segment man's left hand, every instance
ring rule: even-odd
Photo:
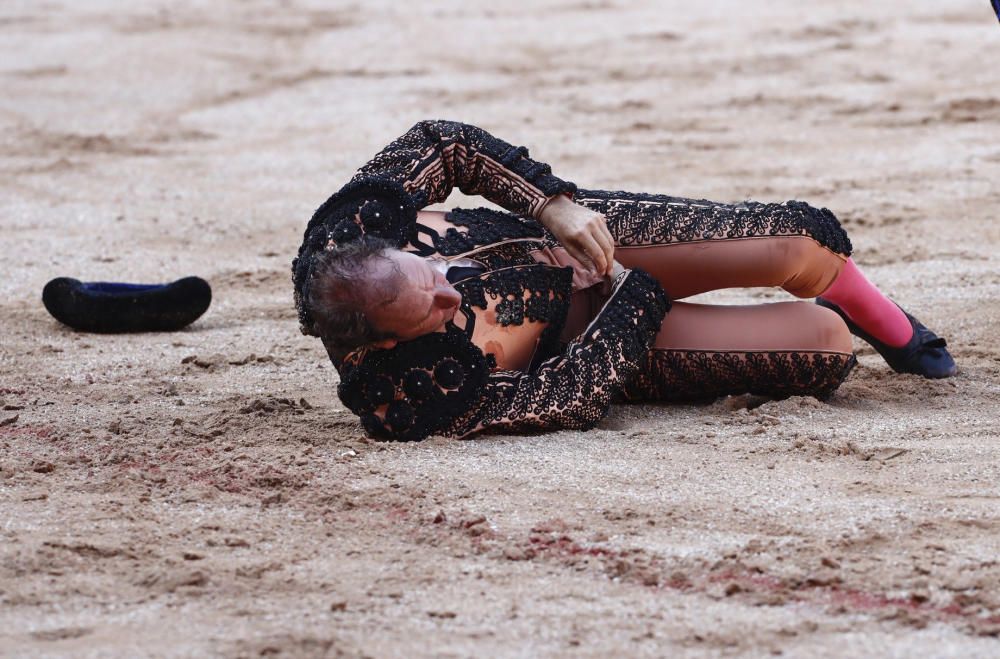
[[[551,200],[543,209],[538,219],[553,234],[572,256],[596,273],[610,276],[613,270],[615,246],[603,215],[575,203],[565,195],[559,195]]]

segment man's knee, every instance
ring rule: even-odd
[[[815,332],[818,351],[850,354],[853,350],[851,334],[843,319],[836,313],[829,309],[815,305],[810,305],[813,318],[812,325]]]
[[[780,253],[776,255],[777,262],[782,263],[782,288],[796,297],[809,298],[818,296],[830,286],[839,274],[844,262],[844,258],[828,249],[809,236],[797,236],[781,240],[776,246]]]

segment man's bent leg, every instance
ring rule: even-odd
[[[719,396],[748,393],[777,397],[796,395],[827,396],[839,386],[855,364],[850,333],[838,315],[824,308],[799,301],[747,306],[730,306],[675,303],[663,324],[654,346],[649,352],[645,370],[626,392],[627,399],[674,401],[710,400]]]
[[[864,277],[851,260],[851,243],[835,216],[828,210],[793,201],[777,204],[756,203],[724,204],[659,195],[579,189],[573,198],[579,203],[605,215],[617,248],[616,256],[624,264],[649,270],[675,299],[718,288],[753,286],[779,286],[799,297],[822,296],[823,301],[832,304],[852,322],[856,333],[872,345],[896,371],[945,378],[958,371],[941,338],[904,313]]]
[[[915,335],[904,313],[864,277],[850,258],[852,244],[832,212],[800,202],[726,204],[643,193],[579,190],[575,196],[577,202],[605,215],[616,243],[618,260],[627,266],[644,268],[656,276],[668,293],[676,299],[718,288],[753,286],[779,286],[799,297],[821,296],[837,305],[860,328],[891,349],[908,344]]]
[[[625,247],[616,249],[616,259],[626,267],[643,269],[656,277],[672,299],[679,299],[713,290],[744,287],[780,287],[799,298],[816,297],[837,279],[847,258],[822,246],[812,238],[805,236],[779,236],[680,243],[646,247]]]
[[[604,214],[616,243],[616,258],[627,267],[639,267],[654,275],[674,300],[723,287],[778,286],[799,297],[814,297],[827,288],[837,277],[851,251],[850,241],[834,215],[829,210],[816,208],[802,202],[725,204],[660,195],[580,189],[575,196],[576,202]]]

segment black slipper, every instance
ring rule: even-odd
[[[62,277],[51,280],[44,288],[42,298],[46,309],[59,321],[79,331],[102,333],[151,332],[178,330],[193,322],[207,310],[211,301],[211,288],[205,280],[197,277],[187,277],[168,284],[150,285],[104,282],[83,282],[70,278]]]
[[[930,330],[914,317],[900,307],[913,328],[913,333],[908,343],[900,347],[892,347],[875,338],[855,324],[839,306],[818,296],[815,303],[837,313],[846,323],[851,333],[870,344],[896,372],[916,374],[931,379],[947,378],[957,374],[957,367],[952,357],[946,348],[947,342]]]

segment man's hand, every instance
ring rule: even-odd
[[[553,234],[572,256],[596,273],[603,275],[611,275],[613,271],[615,245],[602,214],[593,211],[575,203],[565,196],[559,195],[551,200],[543,209],[538,219]]]

